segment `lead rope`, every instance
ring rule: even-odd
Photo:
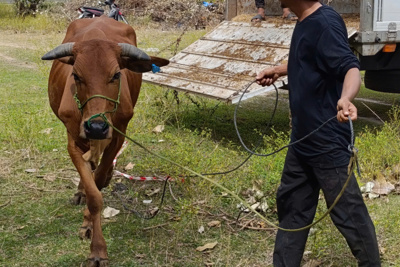
[[[91,96],[82,103],[80,101],[77,94],[77,87],[75,86],[76,91],[73,97],[75,101],[77,104],[79,110],[82,114],[84,106],[92,99],[96,98],[100,98],[105,99],[107,100],[114,103],[114,109],[110,111],[104,111],[106,112],[96,114],[90,117],[87,122],[89,127],[90,127],[92,118],[93,119],[99,117],[104,118],[106,113],[113,113],[117,110],[119,103],[120,105],[121,87],[121,79],[119,79],[118,95],[116,100],[103,95],[93,95]]]
[[[269,225],[279,230],[290,232],[295,232],[304,230],[310,228],[318,223],[326,217],[335,206],[343,194],[351,178],[356,162],[357,151],[354,149],[353,140],[351,142],[352,151],[352,155],[350,159],[349,170],[349,174],[347,179],[342,189],[329,209],[317,220],[311,224],[301,228],[293,229],[289,229],[283,228],[273,223],[267,219],[254,209],[251,206],[251,205],[242,200],[240,197],[230,190],[222,185],[211,179],[184,166],[181,165],[163,156],[157,154],[151,151],[145,147],[141,144],[131,138],[111,124],[103,113],[100,113],[99,116],[111,127],[117,132],[122,135],[130,141],[152,155],[168,162],[193,174],[204,179],[218,187],[229,194],[235,199],[242,203],[246,207],[250,210]],[[350,124],[351,130],[352,132],[352,124]]]
[[[89,98],[81,105],[76,92],[74,98],[78,105],[78,109],[82,112],[83,108],[90,99],[97,97],[106,99],[115,103],[115,107],[112,111],[108,111],[96,114],[89,118],[88,123],[89,123],[91,119],[98,117],[102,118],[105,122],[117,132],[144,150],[152,155],[164,160],[210,182],[224,191],[230,194],[230,195],[241,203],[269,225],[279,230],[290,232],[302,231],[310,228],[318,223],[326,217],[335,206],[343,194],[351,178],[355,166],[358,166],[357,159],[357,151],[354,145],[354,136],[353,125],[349,116],[351,135],[351,141],[349,147],[349,149],[352,155],[351,156],[348,168],[348,177],[342,189],[330,207],[318,220],[307,226],[295,229],[286,229],[274,224],[263,216],[233,192],[227,188],[213,180],[184,166],[181,165],[167,158],[152,152],[141,144],[131,138],[111,124],[105,115],[107,113],[111,113],[115,112],[118,106],[121,92],[121,81],[120,79],[118,96],[117,100],[112,99],[101,95],[94,95]],[[329,121],[333,119],[333,117],[305,137],[296,141],[297,142],[304,139],[318,130],[322,127]],[[255,82],[254,80],[246,89],[245,92],[251,84]],[[283,149],[283,147],[277,151],[275,153]]]

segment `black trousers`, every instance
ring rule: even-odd
[[[340,168],[326,169],[315,168],[303,161],[289,148],[287,153],[281,181],[277,194],[277,208],[280,227],[293,229],[303,227],[312,223],[316,212],[320,188],[322,190],[328,207],[332,204],[342,188],[348,176],[346,166]],[[381,266],[377,241],[374,226],[370,217],[354,175],[352,174],[351,180],[346,188],[345,192],[331,212],[330,217],[337,228],[345,238],[353,254],[358,261],[358,265],[372,267]],[[278,230],[276,238],[273,260],[274,266],[298,267],[301,263],[309,231],[305,230],[298,232],[289,232]]]
[[[257,8],[265,8],[265,1],[263,0],[255,0],[255,4]]]

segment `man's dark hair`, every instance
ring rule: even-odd
[[[287,8],[287,6],[282,3],[281,4],[281,8]],[[305,1],[319,2],[319,0],[307,0]]]

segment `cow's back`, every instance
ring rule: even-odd
[[[73,21],[69,26],[67,30],[66,36],[63,41],[63,43],[72,42],[82,41],[86,41],[92,39],[106,39],[110,41],[114,41],[118,43],[128,43],[136,46],[136,36],[135,32],[132,27],[128,25],[107,17],[106,16],[102,16],[98,18],[82,19]],[[97,32],[101,32],[104,34],[97,34]],[[95,35],[90,33],[95,32]]]

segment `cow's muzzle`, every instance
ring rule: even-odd
[[[87,139],[95,139],[99,140],[108,138],[109,129],[109,125],[104,121],[102,120],[89,120],[84,122],[84,131]]]

